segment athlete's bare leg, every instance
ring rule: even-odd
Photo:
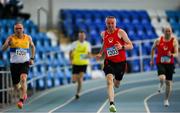
[[[106,77],[107,83],[107,90],[108,94],[109,102],[114,102],[114,85],[113,81],[114,77],[112,74],[108,74]]]
[[[171,104],[169,104],[169,99],[172,89],[172,81],[170,80],[166,80],[166,88],[165,95],[164,106],[167,107]]]
[[[170,80],[166,80],[166,88],[165,99],[168,100],[170,96],[172,89],[172,81]]]
[[[77,89],[76,98],[78,99],[79,98],[79,94],[80,94],[82,88],[83,78],[84,72],[80,72],[77,78]]]
[[[78,79],[78,75],[77,74],[73,74],[72,77],[72,83],[76,83]]]
[[[158,91],[161,92],[162,92],[163,87],[165,83],[166,77],[163,73],[162,75],[159,75],[160,85]]]
[[[118,80],[114,79],[114,86],[117,88],[119,88],[120,84],[120,80]]]
[[[18,100],[20,95],[19,94],[20,89],[21,87],[20,83],[16,84],[15,84],[13,88],[14,94],[13,92],[13,97],[15,100],[16,102]]]
[[[27,74],[23,74],[25,73],[21,74],[20,79],[21,89],[19,90],[21,90],[20,94],[20,98],[23,99],[24,99],[25,96],[27,96]]]

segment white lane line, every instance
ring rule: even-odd
[[[25,104],[28,105],[42,97],[46,95],[55,91],[60,90],[74,86],[76,84],[69,84],[62,86],[53,88],[48,90],[45,90],[40,93],[40,95],[37,95],[39,96],[33,98],[28,102]],[[99,81],[103,80],[101,79],[99,80],[95,81],[97,80],[91,81],[93,80],[86,81],[85,80],[84,85],[87,84]],[[8,111],[16,108],[16,106],[12,105],[13,106],[8,109],[3,110],[3,112],[7,112]]]
[[[115,97],[119,95],[124,94],[129,92],[138,90],[139,89],[150,87],[157,86],[155,85],[149,85],[147,86],[142,86],[134,88],[126,89],[128,90],[119,91],[119,92],[115,94]],[[101,113],[101,112],[104,108],[108,102],[108,99],[106,99],[106,100],[100,108],[96,113]]]
[[[36,97],[31,99],[30,101],[25,104],[28,105],[42,97],[52,92],[56,91],[60,89],[61,88],[56,86],[55,88],[43,91],[44,92],[40,92],[42,93]],[[3,111],[6,112],[10,110],[17,108],[13,106],[10,108]],[[67,88],[73,85],[66,85],[63,87],[61,87],[62,88]]]
[[[144,99],[144,104],[146,112],[147,113],[151,113],[147,103],[148,100],[154,96],[159,95],[157,94],[161,94],[158,92],[154,92],[156,93],[153,93],[148,96]],[[172,90],[174,91],[178,90],[180,89],[176,88],[174,89]],[[177,84],[179,83],[174,83]]]
[[[41,94],[36,97],[31,99],[27,104],[28,105],[42,97],[48,94],[58,90],[60,89],[69,88],[67,87],[71,87],[75,84],[68,84],[70,85],[65,85],[61,87],[56,87],[52,89],[46,90],[42,92],[41,93]],[[122,82],[122,86],[124,84],[136,83],[139,82],[143,82],[153,80],[155,80],[155,78],[150,78],[152,79],[147,79],[143,80],[145,79],[141,80],[139,78],[139,80],[127,82]],[[102,81],[104,79],[100,79],[96,81],[91,80],[83,82],[86,83],[84,85],[89,83],[93,83],[94,82],[95,83],[99,81]],[[9,109],[4,110],[4,112],[6,112],[10,110],[17,108],[13,106],[14,107],[10,107]]]
[[[65,102],[65,103],[58,106],[48,112],[48,113],[52,113],[52,112],[56,111],[56,110],[61,108],[72,102],[74,99],[74,97],[71,98]],[[101,87],[94,88],[87,90],[85,90],[85,91],[80,94],[83,95],[92,91],[97,90],[104,88],[106,88],[106,86],[99,86]],[[130,84],[139,82],[143,82],[148,81],[156,79],[154,78],[152,79],[144,80],[140,80],[128,82],[126,82],[126,84]],[[104,107],[108,101],[108,100],[109,99],[106,100],[107,102],[104,103]],[[126,93],[125,91],[124,93]],[[115,94],[115,96],[116,96],[116,95]],[[102,107],[102,109],[103,109],[103,108]]]
[[[147,87],[145,88],[149,87],[153,87],[157,85],[152,84],[154,85],[144,86],[142,86],[134,88],[127,89],[127,90],[120,91],[114,95],[116,96],[115,97],[121,94],[122,94],[136,90],[141,89]],[[149,106],[148,108],[147,102],[148,99],[155,95],[159,93],[156,93],[158,92],[154,93],[147,97],[145,98],[149,98],[147,99],[146,100],[146,105],[147,107],[145,107],[147,113],[150,113]],[[101,113],[101,112],[104,108],[108,102],[108,98],[102,105],[96,113]],[[172,91],[178,90],[178,88],[176,88]],[[179,83],[174,83],[177,84]]]
[[[159,94],[160,93],[156,92],[154,93],[153,93],[144,99],[144,104],[146,112],[146,113],[150,113],[150,112],[149,108],[147,104],[147,100],[148,100],[152,97]]]
[[[51,113],[65,106],[70,103],[74,100],[74,97],[71,98],[65,102],[65,103],[58,106],[48,112],[49,113]],[[92,88],[88,90],[86,90],[79,95],[81,96],[87,93],[97,90],[107,87],[105,85],[104,86],[96,87],[97,88]]]
[[[76,85],[74,84],[68,84],[63,86],[57,87],[56,87],[52,89],[46,91],[46,90],[38,96],[34,98],[26,104],[30,104],[40,98],[50,93],[55,91],[60,90],[74,86]],[[90,83],[95,82],[97,81],[90,81],[92,80],[84,82],[84,85]]]

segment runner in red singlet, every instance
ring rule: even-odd
[[[178,56],[178,43],[176,38],[172,35],[172,31],[171,27],[165,27],[164,31],[164,35],[160,36],[157,40],[155,40],[153,45],[152,47],[151,56],[151,60],[150,64],[153,65],[154,63],[154,53],[156,48],[157,50],[157,54],[156,61],[158,73],[159,78],[160,82],[159,88],[158,91],[160,93],[162,92],[164,84],[165,81],[166,83],[166,88],[165,93],[164,106],[168,107],[169,105],[169,98],[172,88],[172,82],[174,70],[175,69],[174,62],[174,57]]]
[[[114,87],[118,88],[123,77],[125,71],[126,65],[126,55],[125,50],[128,50],[133,48],[132,42],[129,39],[126,32],[125,31],[121,29],[116,27],[116,18],[112,16],[108,16],[105,21],[106,23],[107,30],[103,31],[101,34],[103,40],[103,44],[99,54],[96,55],[97,59],[98,59],[102,56],[103,52],[105,54],[104,67],[103,71],[105,72],[107,83],[107,89],[110,106],[109,108],[110,112],[116,112],[116,110],[114,102],[114,90],[113,86],[116,86]]]

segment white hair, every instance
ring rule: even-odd
[[[105,20],[106,23],[107,21],[107,19],[114,19],[115,23],[117,22],[115,17],[113,16],[107,16]]]

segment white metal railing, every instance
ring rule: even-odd
[[[12,83],[10,75],[10,72],[8,71],[0,71],[0,76],[2,76],[2,82],[1,80],[2,85],[2,89],[0,89],[0,93],[2,93],[2,105],[8,104],[12,103],[11,99],[13,98],[11,94],[12,88]],[[152,42],[155,40],[143,40],[141,41],[134,41],[133,44],[138,44],[139,46],[139,56],[132,56],[127,58],[127,61],[132,61],[137,59],[140,60],[140,70],[142,73],[143,69],[143,59],[146,59],[152,57],[149,55],[143,55],[142,52],[142,43],[147,42]],[[33,94],[36,92],[36,81],[40,79],[48,77],[46,73],[41,75],[35,76],[30,80],[27,81],[27,84],[33,84],[32,90]],[[29,66],[32,68],[39,65],[45,65],[46,63],[46,59],[44,59],[40,61],[32,66]],[[99,61],[92,64],[92,62],[90,65],[102,64],[103,62],[104,61]],[[46,56],[50,54],[56,54],[61,52],[59,51],[54,52],[46,53]],[[66,67],[61,67],[64,68],[71,68],[71,66],[64,66]],[[94,48],[98,46],[96,46],[91,47]],[[45,90],[47,87],[48,86],[45,86]],[[44,84],[47,85],[47,83]],[[98,47],[100,47],[99,45]],[[45,82],[47,82],[46,80]]]
[[[147,40],[142,40],[132,41],[133,44],[138,44],[139,48],[139,56],[135,56],[127,57],[127,61],[139,60],[140,62],[140,72],[141,72],[145,71],[143,69],[143,60],[146,59],[150,59],[151,57],[150,53],[147,55],[143,55],[142,49],[143,50],[142,44],[148,42],[152,43],[156,40],[154,39],[145,39]],[[102,46],[100,45],[95,45],[97,46],[92,46],[92,48],[99,48]],[[180,42],[180,38],[176,38],[179,40]],[[134,50],[129,50],[132,51]]]
[[[0,71],[1,85],[0,93],[1,99],[1,105],[3,108],[5,104],[10,104],[12,101],[12,94],[11,96],[12,92],[12,83],[10,73],[9,71]]]

